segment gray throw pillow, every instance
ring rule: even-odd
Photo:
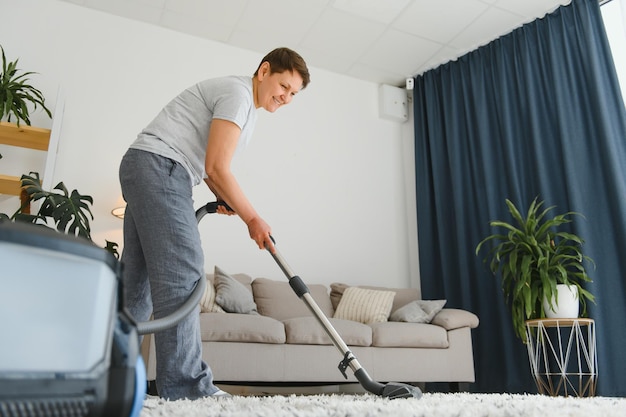
[[[255,303],[251,292],[246,287],[222,270],[217,266],[215,266],[214,278],[216,291],[215,302],[225,311],[230,313],[253,314],[257,314],[257,307]]]
[[[401,307],[392,313],[389,318],[389,321],[420,323],[430,323],[437,313],[442,310],[447,300],[415,300]]]

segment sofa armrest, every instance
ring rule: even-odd
[[[449,331],[459,328],[464,327],[476,328],[479,323],[478,317],[474,314],[465,310],[444,308],[432,319],[431,324],[437,325],[442,327]]]

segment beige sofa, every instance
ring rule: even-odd
[[[200,318],[204,360],[211,366],[216,382],[224,384],[249,385],[329,385],[357,381],[348,367],[346,380],[338,368],[342,356],[304,302],[297,297],[286,280],[280,281],[239,274],[230,275],[216,267],[215,274],[208,274],[207,290],[201,304]],[[374,287],[351,287],[344,284],[333,284],[329,287],[308,284],[311,295],[372,379],[381,382],[402,382],[414,384],[432,382],[467,383],[475,381],[471,330],[479,325],[477,316],[464,310],[445,308],[438,311],[444,301],[420,302],[420,290]],[[148,381],[154,380],[156,371],[154,349],[151,335],[144,342]],[[408,322],[391,320],[410,320],[423,322]]]

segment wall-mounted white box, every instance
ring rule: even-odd
[[[404,122],[408,120],[408,96],[405,89],[393,86],[383,84],[379,86],[379,114],[381,118]]]

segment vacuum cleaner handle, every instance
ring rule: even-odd
[[[207,214],[217,213],[218,206],[223,206],[228,210],[234,212],[234,210],[226,203],[222,201],[215,201],[207,203],[205,206],[200,207],[196,212],[196,217],[198,222]]]

